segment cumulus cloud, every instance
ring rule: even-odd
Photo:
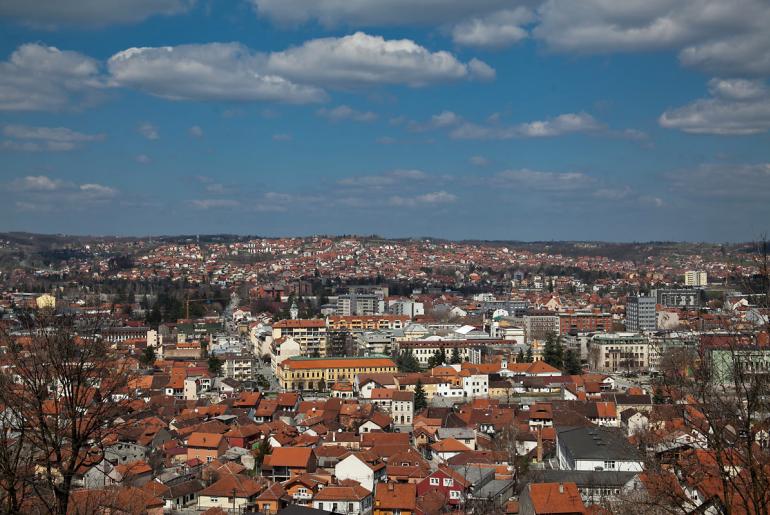
[[[492,48],[499,48],[511,45],[527,37],[529,32],[522,26],[534,22],[534,14],[529,8],[523,7],[495,12],[484,16],[472,18],[455,25],[452,30],[452,38],[455,43],[465,46]]]
[[[308,41],[299,46],[270,54],[267,60],[267,67],[270,71],[297,81],[346,88],[390,84],[403,84],[415,87],[423,86],[433,83],[472,78],[489,79],[494,75],[494,70],[481,61],[473,60],[468,63],[463,63],[450,53],[445,51],[432,52],[408,39],[392,40],[357,32],[349,36],[321,38]]]
[[[502,125],[495,122],[483,125],[470,122],[465,122],[451,131],[450,136],[455,139],[480,139],[501,140],[519,138],[544,137],[550,137],[573,133],[595,132],[604,129],[604,125],[599,122],[591,115],[583,112],[579,113],[566,113],[547,120],[527,122],[515,125]]]
[[[294,137],[290,134],[286,133],[275,133],[277,134],[273,134],[272,139],[274,141],[292,141]]]
[[[158,130],[156,126],[148,122],[144,122],[138,126],[137,131],[145,138],[149,140],[157,140],[160,138]]]
[[[140,154],[135,157],[135,161],[138,163],[143,165],[148,164],[152,161],[150,157],[148,155],[144,154]]]
[[[474,16],[482,16],[487,13],[509,7],[512,0],[422,0],[418,2],[410,0],[250,0],[260,15],[266,16],[280,23],[300,23],[315,19],[325,26],[332,26],[340,24],[374,26],[424,24],[436,25],[459,22]],[[522,4],[531,3],[525,0]]]
[[[324,108],[318,110],[317,114],[332,121],[349,120],[360,122],[370,122],[377,119],[377,114],[370,111],[358,111],[346,105],[341,105],[330,109]]]
[[[558,51],[586,53],[609,53],[621,51],[641,51],[671,49],[678,50],[681,63],[721,74],[766,74],[770,69],[770,40],[767,36],[767,27],[770,22],[770,4],[764,0],[636,0],[613,1],[608,0],[547,0],[539,9],[540,24],[534,29],[534,34],[551,48]]]
[[[4,0],[0,5],[0,17],[10,18],[26,23],[38,25],[89,25],[100,26],[116,23],[137,22],[156,14],[167,15],[178,14],[187,11],[194,2],[193,0],[133,0],[129,1],[121,0],[37,0],[33,1],[21,0]]]
[[[342,186],[354,187],[377,188],[394,186],[403,184],[408,182],[425,181],[431,177],[425,172],[417,169],[399,169],[376,175],[370,175],[349,177],[338,180],[337,183]]]
[[[5,125],[2,130],[3,135],[9,139],[3,141],[0,145],[3,149],[29,151],[69,151],[87,142],[104,140],[105,134],[86,134],[64,127],[40,127],[21,125]]]
[[[326,98],[324,92],[313,86],[296,84],[285,78],[265,70],[265,55],[253,52],[239,43],[210,43],[197,45],[182,45],[174,47],[158,47],[130,48],[112,56],[107,64],[114,85],[138,89],[153,95],[174,100],[276,101],[294,103],[318,102]]]
[[[13,52],[8,61],[0,62],[0,110],[11,111],[53,111],[84,106],[94,102],[100,97],[99,93],[105,86],[98,61],[77,52],[67,51],[35,43],[21,45]]]
[[[203,137],[204,133],[202,128],[198,125],[194,125],[190,127],[188,131],[189,135],[195,138],[199,138]]]
[[[63,209],[84,209],[90,206],[101,205],[115,198],[120,193],[116,188],[96,183],[86,183],[80,184],[70,181],[55,179],[44,175],[20,177],[4,185],[0,184],[0,190],[13,192],[15,201],[23,204],[36,206],[40,208]]]
[[[237,200],[229,199],[196,199],[190,201],[190,205],[196,209],[202,210],[221,209],[230,209],[240,207],[241,203]]]
[[[667,128],[682,130],[689,133],[725,135],[747,135],[765,132],[770,129],[770,91],[762,80],[728,79],[712,79],[709,83],[710,97],[698,100],[681,107],[665,111],[659,118],[660,125]]]
[[[489,159],[483,156],[480,155],[476,155],[469,158],[469,162],[474,165],[477,166],[485,166],[489,164]]]
[[[390,122],[397,126],[405,121],[407,129],[413,132],[422,132],[435,129],[447,128],[458,124],[462,122],[462,117],[451,111],[446,110],[432,116],[428,121],[420,122],[413,120],[406,121],[406,119],[395,119]]]
[[[400,207],[408,207],[431,206],[453,203],[457,201],[458,197],[454,194],[443,191],[436,191],[410,197],[396,195],[389,198],[388,203],[393,206]]]
[[[493,186],[512,187],[528,190],[556,193],[572,192],[586,188],[595,184],[595,179],[581,172],[551,172],[525,169],[507,170],[497,173],[492,180]]]
[[[670,182],[673,190],[683,195],[699,199],[719,200],[758,203],[766,204],[767,193],[770,189],[770,163],[738,164],[719,163],[717,164],[703,164],[693,168],[678,170],[669,173],[665,176]]]

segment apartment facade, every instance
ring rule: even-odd
[[[362,358],[353,357],[331,358],[317,358],[295,357],[285,360],[278,366],[277,377],[280,385],[285,391],[302,390],[327,390],[333,384],[340,381],[354,382],[356,375],[364,373],[397,373],[397,365],[389,358],[383,356]]]

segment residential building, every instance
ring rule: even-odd
[[[636,372],[649,369],[657,369],[659,362],[659,353],[650,343],[648,338],[638,333],[623,332],[611,334],[595,334],[588,343],[588,359],[590,367],[596,371],[608,373],[619,372]]]
[[[561,427],[556,430],[556,455],[560,470],[577,470],[588,471],[597,470],[631,472],[642,472],[644,463],[643,458],[635,447],[629,443],[623,431],[619,429],[598,427]]]
[[[582,515],[586,513],[586,509],[576,484],[572,482],[564,482],[560,483],[529,483],[520,496],[519,515]]]
[[[708,286],[708,282],[707,273],[704,271],[693,270],[685,271],[684,278],[685,286],[702,287]]]
[[[380,485],[375,494],[374,515],[414,515],[416,511],[416,485],[412,483],[391,483]]]
[[[373,497],[372,492],[358,484],[349,486],[326,486],[315,495],[312,502],[313,508],[324,510],[328,510],[336,514],[345,515],[368,515],[372,513],[373,503]]]
[[[385,310],[385,304],[383,298],[377,294],[355,293],[351,293],[337,296],[335,314],[342,316],[350,316],[355,315],[362,316],[383,314]]]
[[[273,324],[273,339],[276,340],[285,337],[290,337],[300,345],[300,349],[303,356],[316,357],[324,357],[327,353],[327,329],[325,320],[314,320],[301,319],[297,320],[281,320]]]
[[[651,332],[656,330],[656,298],[644,296],[628,296],[626,306],[626,330],[637,332]]]
[[[537,340],[544,340],[549,334],[558,335],[560,331],[560,318],[556,313],[549,311],[530,311],[524,317],[524,330],[527,343]]]

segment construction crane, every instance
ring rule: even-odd
[[[192,299],[189,298],[185,299],[185,319],[189,319],[189,307],[190,303],[194,303],[201,302],[210,303],[213,301],[220,301],[224,300],[228,301],[232,299],[229,297],[223,297],[219,298]]]

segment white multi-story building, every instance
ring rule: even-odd
[[[693,286],[700,287],[708,285],[707,274],[705,271],[699,271],[691,270],[685,272],[684,277],[686,286]]]

